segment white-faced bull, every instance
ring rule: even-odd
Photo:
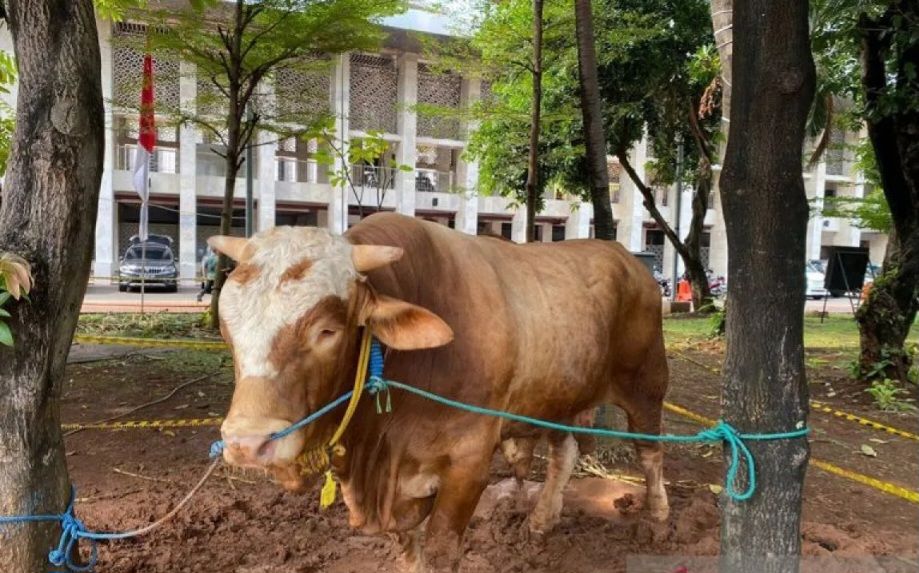
[[[614,403],[626,411],[630,431],[659,434],[663,399],[668,382],[658,285],[640,263],[617,243],[587,240],[548,244],[517,245],[493,238],[468,236],[439,225],[393,214],[378,214],[363,220],[342,237],[314,228],[277,227],[250,238],[212,237],[209,244],[239,262],[220,295],[221,330],[234,355],[236,387],[222,430],[227,463],[268,469],[283,487],[297,491],[307,487],[299,456],[327,440],[340,421],[341,409],[284,439],[268,438],[350,389],[355,373],[362,327],[386,345],[386,377],[468,403],[566,423],[589,423],[591,409],[602,403]],[[391,413],[377,414],[373,399],[364,399],[341,440],[345,451],[330,462],[341,484],[352,527],[398,533],[410,568],[451,568],[457,563],[462,536],[488,480],[491,459],[499,445],[521,481],[527,475],[537,439],[548,437],[550,461],[545,483],[528,522],[534,532],[548,531],[561,514],[561,493],[570,476],[579,447],[573,436],[451,409],[393,389]],[[646,509],[657,519],[668,514],[660,444],[635,443],[647,483]],[[427,517],[424,551],[413,533]]]

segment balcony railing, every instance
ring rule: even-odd
[[[276,157],[276,181],[306,183],[318,183],[319,166],[316,160],[301,160],[290,158]]]
[[[154,153],[150,160],[150,172],[173,174],[178,173],[178,150],[173,148],[155,148]],[[115,168],[119,170],[133,171],[135,167],[135,162],[137,145],[133,144],[122,144],[117,147],[115,162]]]
[[[351,182],[356,187],[362,187],[376,189],[393,189],[394,187],[397,170],[393,168],[375,166],[360,164],[351,164]]]
[[[415,188],[416,192],[432,192],[449,193],[454,187],[454,173],[451,171],[440,171],[428,169],[415,169]]]

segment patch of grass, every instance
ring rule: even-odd
[[[219,370],[225,370],[232,379],[232,359],[228,351],[201,350],[187,349],[179,349],[174,351],[162,354],[155,364],[159,367],[186,376],[192,374],[207,374]]]
[[[710,338],[712,329],[711,317],[696,317],[686,318],[668,317],[663,320],[663,328],[666,342],[683,342]]]
[[[218,340],[220,334],[208,328],[202,314],[192,313],[174,313],[159,312],[146,314],[128,313],[94,314],[82,314],[79,319],[76,332],[80,334],[96,336],[120,336],[164,339],[175,338],[184,338]]]
[[[806,348],[857,348],[859,344],[859,335],[857,325],[852,315],[829,315],[821,324],[819,317],[809,316],[805,317],[804,326],[804,340]],[[710,337],[711,327],[710,317],[679,318],[668,318],[663,321],[665,337],[668,342],[704,339]],[[911,341],[919,341],[919,328],[913,327],[910,336]]]

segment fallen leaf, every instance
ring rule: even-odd
[[[712,493],[716,495],[720,495],[723,490],[723,487],[719,485],[715,484],[710,484],[709,483],[708,488]]]
[[[869,441],[880,444],[886,444],[890,443],[890,440],[884,440],[876,438],[870,438]]]
[[[173,431],[164,429],[162,432],[164,434],[171,437],[175,437],[176,435]]]
[[[182,404],[174,407],[174,409],[179,410],[184,409],[189,407],[189,404]]]
[[[862,444],[860,448],[861,453],[866,456],[873,457],[877,457],[877,452],[870,446],[866,444]]]

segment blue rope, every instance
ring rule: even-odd
[[[307,416],[296,423],[280,431],[274,433],[269,436],[269,440],[275,440],[283,438],[303,428],[336,408],[351,398],[353,391],[349,391],[324,406],[315,412]],[[211,444],[209,456],[213,459],[221,454],[225,446],[223,440],[217,440]]]
[[[718,442],[726,443],[730,452],[730,462],[727,470],[725,491],[735,502],[751,499],[756,489],[755,459],[744,440],[758,441],[802,438],[810,432],[808,428],[785,432],[743,434],[721,419],[716,424],[693,435],[649,434],[622,431],[605,428],[574,426],[464,403],[412,386],[383,378],[384,357],[380,343],[373,339],[368,370],[367,392],[376,397],[377,412],[381,413],[380,395],[386,394],[386,411],[391,412],[390,388],[397,388],[453,408],[477,414],[506,419],[552,430],[628,440],[677,443]],[[57,547],[49,552],[48,559],[54,567],[63,567],[71,573],[83,573],[93,570],[98,558],[97,541],[126,539],[137,535],[138,530],[108,533],[90,532],[74,513],[75,489],[72,489],[70,501],[64,513],[56,515],[12,516],[0,516],[0,525],[42,522],[60,522],[62,533]],[[285,429],[270,435],[269,440],[281,439],[305,427],[349,400],[354,392],[349,391]],[[71,558],[80,539],[90,540],[91,552],[88,562],[84,565],[75,564]],[[738,474],[742,464],[747,468],[747,487],[742,491],[737,490]],[[221,454],[225,446],[223,440],[217,440],[210,446],[210,457],[215,458]]]
[[[716,424],[693,435],[651,434],[569,425],[460,402],[413,386],[382,378],[382,351],[377,365],[372,360],[367,389],[371,395],[379,395],[385,391],[389,403],[390,388],[398,388],[446,406],[477,414],[505,419],[553,430],[627,440],[679,443],[722,442],[727,444],[731,456],[726,477],[725,491],[734,501],[744,501],[753,497],[756,487],[755,459],[744,440],[758,441],[801,438],[809,434],[809,427],[786,432],[742,434],[725,421],[719,420]],[[742,492],[737,489],[738,475],[741,465],[746,465],[748,475],[747,486]],[[378,341],[374,340],[371,352],[380,350]]]

